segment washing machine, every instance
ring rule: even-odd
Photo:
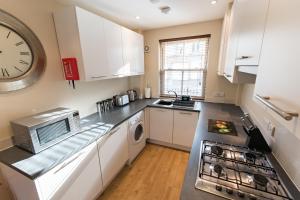
[[[137,157],[140,152],[142,151],[146,144],[146,136],[144,128],[144,111],[140,111],[140,112],[131,117],[128,122],[129,122],[128,140],[129,148],[129,162],[127,163],[131,164],[133,160]]]

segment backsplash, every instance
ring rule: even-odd
[[[259,127],[265,138],[271,146],[274,155],[280,163],[296,186],[300,190],[300,158],[297,153],[300,152],[300,140],[292,133],[288,131],[285,127],[281,125],[271,116],[264,111],[262,107],[258,105],[258,103],[254,101],[253,93],[254,91],[254,85],[250,84],[248,85],[244,85],[241,95],[241,107],[243,111],[249,113],[255,122],[255,124]],[[267,121],[270,121],[276,126],[274,138],[268,133],[267,128]]]

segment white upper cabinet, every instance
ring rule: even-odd
[[[108,61],[108,65],[107,67],[109,68],[112,75],[115,76],[129,75],[130,73],[130,69],[126,69],[126,66],[124,66],[124,61],[122,41],[122,28],[121,26],[110,21],[105,19],[103,19],[104,25],[105,39],[105,43]]]
[[[57,11],[54,14],[54,19],[61,57],[66,58],[75,57],[77,60],[80,76],[80,80],[88,81],[105,79],[142,74],[144,73],[144,65],[143,36],[130,30],[127,31],[131,34],[124,34],[124,27],[103,18],[97,15],[78,7],[71,6]],[[131,64],[125,65],[127,64],[129,59]]]
[[[268,16],[262,51],[255,89],[254,95],[258,94],[262,96],[270,96],[270,102],[282,109],[287,111],[300,113],[300,92],[299,87],[300,83],[299,79],[300,69],[300,58],[299,54],[300,50],[300,14],[299,10],[300,6],[300,1],[270,1]],[[266,111],[271,115],[299,138],[300,138],[300,119],[296,117],[289,121],[282,118],[271,110]]]
[[[83,66],[89,66],[84,68],[85,70],[85,76],[86,80],[91,80],[101,78],[109,77],[110,71],[108,67],[107,67],[109,63],[107,57],[105,48],[98,48],[104,46],[106,40],[104,30],[104,24],[102,18],[101,18],[94,14],[80,8],[76,7],[76,13],[78,24],[79,36],[83,62]]]
[[[250,66],[258,66],[260,57],[261,49],[265,27],[266,20],[269,0],[238,0],[235,11],[235,16],[232,17],[236,19],[236,24],[235,24],[238,28],[238,39],[236,59],[236,65],[239,66],[247,65]]]
[[[137,75],[144,74],[144,53],[143,49],[144,45],[144,41],[143,36],[131,30],[124,27],[122,28],[123,46],[123,51],[125,68],[130,70],[132,75]]]
[[[235,83],[244,81],[239,77],[238,68],[240,66],[247,66],[251,68],[257,68],[259,64],[261,49],[264,33],[269,1],[270,0],[235,0],[229,7],[224,19],[222,42],[220,51],[219,70],[219,75],[223,75],[231,82]],[[249,72],[252,74],[256,74],[256,70],[246,70],[243,72]]]

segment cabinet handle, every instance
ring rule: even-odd
[[[157,111],[162,112],[166,112],[166,111],[161,109],[157,109]]]
[[[180,112],[180,114],[187,115],[192,115],[192,113],[188,112]]]
[[[238,57],[237,60],[240,60],[252,58],[252,56],[240,56],[242,57]]]
[[[297,117],[300,115],[296,112],[291,112],[285,111],[271,103],[269,100],[270,100],[270,97],[265,96],[261,96],[257,94],[256,93],[256,98],[266,106],[272,110],[280,116],[286,120],[289,121],[293,119],[293,117]]]
[[[108,76],[92,76],[94,77],[90,77],[93,78],[103,78]]]
[[[113,135],[115,133],[120,130],[120,127],[115,128],[114,130],[110,131],[109,136]]]
[[[55,174],[62,170],[63,169],[78,158],[83,154],[86,152],[82,152],[80,153],[75,157],[69,161],[63,164],[59,169],[54,172],[54,174]]]

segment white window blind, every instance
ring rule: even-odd
[[[207,62],[208,56],[208,48],[210,35],[206,35],[208,36],[203,36],[177,39],[163,40],[160,41],[161,49],[161,72],[160,78],[161,96],[168,95],[168,91],[175,91],[179,95],[188,95],[199,98],[204,98],[204,94],[206,73]]]

